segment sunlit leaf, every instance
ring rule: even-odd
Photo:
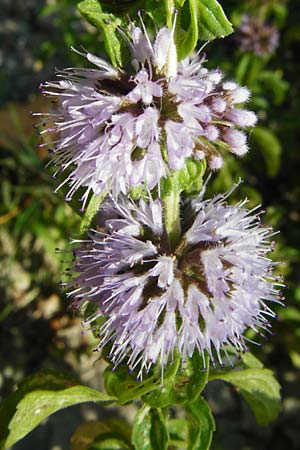
[[[122,66],[121,37],[120,34],[116,28],[121,26],[122,22],[120,18],[114,14],[104,13],[100,4],[97,0],[84,0],[78,4],[78,9],[83,16],[92,24],[98,28],[102,30],[104,38],[106,50],[114,66],[118,67]]]
[[[53,372],[42,372],[36,374],[21,384],[18,390],[4,401],[0,409],[0,421],[1,425],[0,436],[0,448],[6,449],[21,439],[37,426],[46,418],[57,411],[73,405],[85,402],[93,402],[110,403],[115,400],[112,396],[97,391],[87,386],[81,385],[75,380],[67,375],[60,374]]]
[[[251,364],[250,361],[251,368],[243,370],[233,370],[227,371],[211,372],[209,378],[211,379],[221,379],[230,383],[237,387],[248,403],[252,410],[259,425],[266,425],[277,417],[280,410],[280,386],[271,370],[258,367],[258,363],[255,364],[253,359]]]
[[[231,24],[228,20],[219,2],[215,0],[193,0],[198,3],[199,13],[198,25],[199,27],[199,38],[203,40],[210,40],[221,37],[224,37],[233,32],[233,29]]]

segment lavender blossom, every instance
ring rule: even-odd
[[[172,360],[175,349],[181,355],[183,362],[196,351],[203,355],[207,352],[213,364],[217,361],[223,366],[223,356],[229,346],[237,354],[245,351],[247,338],[243,334],[249,327],[259,334],[270,331],[268,318],[277,316],[266,303],[280,303],[281,295],[279,291],[280,279],[272,275],[274,264],[266,255],[273,249],[274,243],[270,241],[272,230],[261,227],[259,213],[244,208],[246,200],[232,206],[225,203],[230,192],[205,201],[200,197],[186,206],[191,210],[188,223],[182,220],[182,236],[175,249],[170,248],[163,223],[163,210],[160,200],[140,201],[138,205],[121,196],[119,205],[110,200],[105,203],[100,212],[101,222],[98,229],[90,231],[88,240],[84,241],[74,250],[75,260],[71,280],[66,283],[66,290],[78,308],[92,302],[97,311],[85,321],[87,325],[92,324],[100,316],[105,316],[105,321],[99,332],[99,349],[111,342],[110,357],[115,366],[126,359],[131,370],[139,368],[139,376],[150,369],[151,365],[157,363],[163,368]]]
[[[245,154],[248,150],[244,128],[253,126],[256,122],[256,114],[239,107],[251,97],[248,89],[233,82],[222,81],[223,75],[220,70],[209,70],[204,67],[204,57],[197,56],[177,62],[176,48],[173,39],[173,32],[165,27],[160,30],[152,44],[145,30],[134,26],[128,39],[132,57],[131,64],[132,70],[126,71],[113,68],[109,63],[89,53],[82,55],[97,68],[70,68],[57,72],[58,81],[42,84],[42,92],[55,103],[57,109],[53,113],[41,114],[45,128],[40,134],[48,133],[55,138],[50,145],[53,155],[52,163],[59,168],[56,173],[66,171],[67,176],[58,188],[65,184],[70,187],[65,200],[70,200],[79,187],[84,187],[83,208],[90,192],[99,195],[105,192],[112,192],[114,196],[127,192],[131,188],[145,183],[150,190],[159,185],[161,179],[171,171],[181,169],[188,157],[199,159],[207,158],[211,169],[219,169],[223,163],[221,152],[227,150],[239,156]]]

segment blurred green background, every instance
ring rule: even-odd
[[[54,78],[54,69],[83,64],[82,58],[69,47],[83,48],[103,56],[103,43],[99,32],[80,18],[76,10],[76,2],[69,0],[1,0],[0,17],[0,144],[1,160],[0,171],[1,185],[0,196],[0,401],[9,394],[22,379],[41,368],[52,368],[74,372],[86,383],[101,388],[101,362],[92,351],[94,343],[90,335],[81,333],[80,319],[71,312],[58,284],[64,263],[62,255],[55,252],[55,248],[66,249],[69,237],[78,234],[79,218],[59,197],[50,193],[54,187],[50,172],[46,167],[48,154],[37,146],[38,140],[29,111],[43,111],[47,106],[38,92],[40,82]],[[262,348],[252,348],[266,366],[273,369],[282,386],[282,411],[278,420],[266,428],[259,428],[247,406],[237,392],[218,381],[208,385],[206,394],[216,417],[217,429],[212,448],[223,450],[300,449],[300,285],[299,281],[300,229],[300,143],[300,7],[299,0],[282,1],[270,0],[251,1],[225,0],[220,2],[237,31],[228,38],[211,43],[206,48],[209,67],[221,67],[233,79],[250,88],[254,94],[248,108],[256,110],[260,120],[259,125],[250,135],[251,150],[246,158],[239,160],[228,156],[223,170],[212,178],[210,193],[227,190],[240,175],[245,181],[235,196],[248,196],[250,206],[261,202],[266,210],[265,222],[282,231],[277,237],[276,259],[282,261],[279,270],[284,276],[288,287],[285,292],[288,309],[278,308],[279,318],[273,325],[274,333]],[[14,449],[36,448],[54,450],[71,448],[68,442],[77,425],[84,419],[97,419],[103,413],[91,407],[75,407],[54,415]],[[279,45],[270,53],[259,54],[249,47],[245,48],[245,33],[239,30],[244,14],[251,16],[254,26],[250,38],[256,37],[264,50],[269,36],[263,27],[271,26],[279,32]],[[124,411],[113,411],[109,413],[132,415],[130,408]]]

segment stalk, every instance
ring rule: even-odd
[[[180,215],[180,193],[173,190],[165,196],[163,200],[164,204],[164,218],[165,228],[168,235],[169,243],[171,251],[175,249],[179,240],[181,234]]]

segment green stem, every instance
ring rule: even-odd
[[[174,0],[165,0],[166,19],[167,25],[170,30],[172,27],[172,22],[174,10]]]
[[[172,251],[175,249],[178,242],[181,234],[180,215],[180,193],[178,192],[172,191],[165,196],[164,200],[164,217],[165,227],[168,235],[170,247]]]

